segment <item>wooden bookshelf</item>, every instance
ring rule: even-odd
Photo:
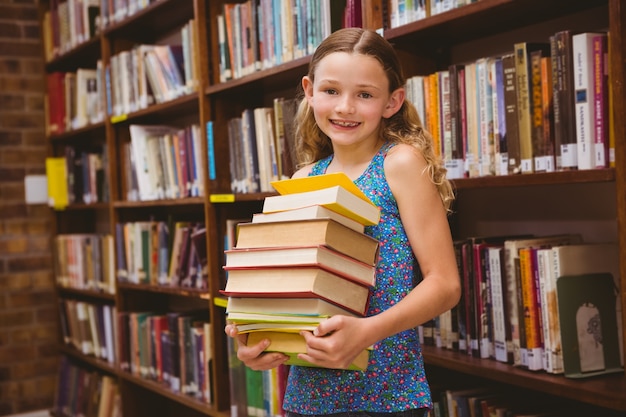
[[[57,297],[76,298],[115,305],[120,312],[145,310],[184,311],[190,306],[206,309],[212,325],[212,402],[208,404],[85,355],[61,343],[60,352],[116,378],[121,388],[124,417],[145,415],[141,405],[151,403],[149,409],[160,415],[205,415],[219,417],[229,416],[230,402],[226,340],[224,332],[224,308],[218,302],[223,283],[223,238],[227,219],[250,217],[270,193],[232,194],[228,160],[228,120],[241,114],[243,109],[269,105],[276,97],[292,97],[298,93],[301,77],[306,73],[310,55],[221,83],[219,79],[219,44],[216,20],[227,0],[158,0],[132,15],[110,24],[94,37],[46,63],[44,72],[71,71],[84,67],[95,68],[97,59],[108,65],[114,55],[143,43],[165,42],[189,20],[194,18],[198,36],[193,53],[198,57],[197,91],[116,117],[106,116],[103,121],[48,137],[50,156],[60,156],[67,145],[82,149],[103,145],[107,152],[107,178],[110,200],[91,204],[78,203],[56,212],[56,233],[106,233],[115,235],[117,223],[151,220],[184,220],[204,223],[207,229],[208,285],[204,290],[119,282],[114,295],[104,295],[76,289],[58,288]],[[382,26],[384,35],[399,51],[407,76],[426,74],[466,60],[512,50],[512,40],[546,36],[562,29],[591,30],[608,28],[612,44],[610,73],[614,97],[616,167],[605,169],[457,179],[453,183],[458,195],[457,208],[473,207],[477,199],[487,198],[489,204],[500,207],[497,213],[452,213],[453,231],[480,231],[484,221],[525,222],[523,208],[510,207],[498,197],[505,191],[522,193],[529,206],[540,196],[566,193],[571,197],[591,191],[601,194],[608,207],[598,213],[572,207],[572,218],[580,213],[593,223],[614,216],[621,263],[622,305],[626,305],[626,176],[626,95],[624,88],[626,53],[626,7],[621,0],[483,0],[392,29],[387,22],[389,2],[382,0],[362,0],[373,30]],[[130,140],[129,125],[137,124],[199,125],[204,139],[207,121],[213,121],[217,177],[209,181],[205,170],[203,196],[147,201],[128,201],[125,194],[127,181],[122,158],[122,146]],[[496,383],[512,392],[519,388],[540,392],[561,401],[574,401],[618,413],[626,412],[626,374],[579,380],[529,371],[490,360],[473,358],[456,352],[425,347],[423,356],[433,373],[440,370]],[[543,221],[552,221],[550,216],[539,217],[534,209],[532,223],[539,228]],[[547,201],[549,214],[553,213],[560,203],[556,197]],[[202,163],[206,168],[208,150],[203,139]],[[41,1],[42,16],[55,2]],[[588,23],[582,17],[587,15],[594,17]],[[508,213],[503,221],[501,212]]]

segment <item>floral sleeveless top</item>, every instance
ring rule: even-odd
[[[431,408],[431,395],[425,375],[421,347],[415,330],[411,329],[392,336],[376,343],[370,353],[369,363],[366,371],[350,371],[310,367],[291,366],[283,405],[285,410],[301,414],[328,414],[355,411],[378,412],[388,413],[423,408]],[[396,304],[413,288],[419,268],[402,225],[397,205],[386,179],[383,165],[385,156],[393,144],[385,143],[374,157],[364,173],[353,182],[382,210],[379,225],[365,227],[365,232],[380,241],[379,256],[376,273],[376,285],[373,290],[367,316],[375,315]],[[310,175],[324,174],[332,159],[332,155],[315,163]]]

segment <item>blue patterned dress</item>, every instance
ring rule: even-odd
[[[431,407],[431,397],[424,370],[422,353],[415,329],[411,329],[392,336],[375,344],[371,353],[367,370],[363,372],[291,366],[283,409],[300,414],[328,414],[355,411],[364,411],[389,413]],[[414,278],[418,273],[418,265],[401,222],[397,204],[386,180],[383,163],[388,151],[394,144],[385,143],[374,157],[364,173],[353,182],[381,209],[381,218],[378,225],[366,227],[366,233],[380,241],[379,257],[376,274],[376,286],[372,294],[368,315],[378,314],[400,301],[414,286]],[[332,155],[315,163],[310,175],[324,174],[332,159]]]

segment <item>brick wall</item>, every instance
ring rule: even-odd
[[[46,151],[43,105],[43,70],[42,49],[39,36],[37,0],[1,0],[0,5],[0,415],[7,415],[52,407],[58,359],[56,350],[57,330],[50,248],[51,214],[46,206],[27,206],[24,202],[24,176],[28,174],[43,174]]]

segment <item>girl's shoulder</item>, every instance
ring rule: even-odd
[[[304,177],[309,176],[315,164],[309,164],[299,169],[293,174],[291,178],[300,178]]]
[[[409,144],[401,143],[396,143],[387,150],[385,160],[385,166],[387,169],[391,165],[395,168],[412,168],[426,166],[426,161],[419,149]]]

